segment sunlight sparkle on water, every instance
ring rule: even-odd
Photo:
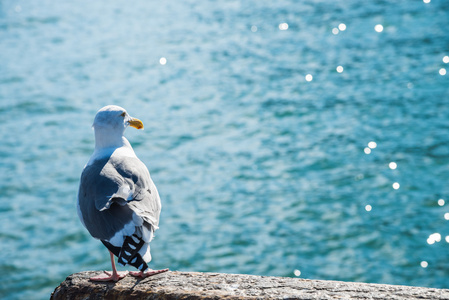
[[[397,163],[393,162],[390,162],[389,164],[389,168],[393,170],[397,168]]]
[[[445,68],[441,68],[439,71],[439,74],[443,76],[446,75],[447,72]]]
[[[345,31],[347,27],[346,26],[344,23],[342,23],[338,25],[338,29],[341,31]]]
[[[422,261],[420,264],[422,268],[427,268],[428,266],[428,262],[426,261]]]
[[[339,29],[337,28],[333,28],[332,31],[333,34],[336,35],[339,33]]]
[[[305,80],[309,82],[313,80],[313,76],[311,74],[307,74],[305,77]]]
[[[370,205],[366,205],[365,208],[366,211],[369,212],[372,210],[372,206]]]
[[[443,199],[439,199],[438,202],[439,207],[440,206],[444,206],[445,202],[445,200]]]
[[[393,189],[394,189],[396,190],[400,188],[400,184],[397,182],[396,182],[392,184]]]
[[[372,149],[375,149],[377,147],[377,143],[373,141],[372,141],[368,143],[368,147]]]
[[[366,154],[370,154],[371,153],[371,149],[369,147],[365,147],[364,149],[364,153]]]
[[[279,29],[282,30],[287,30],[289,26],[288,25],[287,23],[280,23],[279,25]]]
[[[427,243],[430,245],[434,244],[436,242],[440,242],[441,240],[441,234],[437,233],[434,233],[430,235],[429,236],[427,240]]]
[[[161,57],[159,61],[159,62],[161,65],[165,65],[167,63],[167,59],[165,57]]]
[[[449,236],[446,236],[445,239],[446,242],[449,243]]]
[[[444,219],[447,220],[449,220],[449,213],[445,213],[444,215]]]
[[[344,70],[345,69],[341,66],[338,66],[336,69],[338,73],[342,73]]]
[[[383,27],[381,24],[377,24],[374,28],[376,32],[380,32],[379,33],[383,31],[384,28]]]
[[[258,28],[256,27],[258,26],[253,25],[252,27],[251,25],[251,30],[252,32],[256,32]]]
[[[449,63],[449,56],[444,56],[442,60],[443,60],[444,63]]]
[[[423,2],[427,4],[431,2],[431,0],[423,0]]]
[[[301,273],[300,270],[296,269],[294,271],[294,275],[298,277],[302,274]]]

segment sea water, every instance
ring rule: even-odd
[[[93,150],[92,120],[97,110],[107,104],[121,105],[145,124],[144,132],[130,128],[125,132],[140,159],[148,166],[163,201],[160,227],[152,244],[153,267],[175,270],[236,273],[449,288],[449,73],[449,1],[310,1],[115,1],[4,1],[0,2],[0,299],[47,299],[56,286],[73,272],[110,269],[109,255],[102,244],[92,238],[79,222],[75,206],[80,174]]]

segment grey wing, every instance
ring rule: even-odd
[[[92,165],[86,166],[82,173],[81,178],[78,196],[78,214],[83,224],[88,230],[93,237],[103,240],[110,240],[117,232],[121,232],[134,230],[133,224],[134,213],[129,207],[122,205],[113,205],[108,210],[100,211],[97,207],[97,203],[109,201],[108,195],[112,195],[117,188],[117,183],[106,176],[102,172],[104,168],[108,165],[108,159],[95,161]]]
[[[161,206],[161,201],[156,187],[151,178],[148,170],[144,164],[137,158],[128,158],[125,160],[110,159],[114,167],[114,168],[126,181],[125,186],[120,188],[124,191],[128,191],[128,185],[129,187],[129,192],[126,204],[139,217],[144,221],[152,225],[154,231],[158,228]]]
[[[106,159],[98,160],[85,168],[82,174],[78,198],[80,219],[92,236],[104,240],[109,240],[119,232],[124,235],[132,235],[135,229],[147,223],[146,227],[151,227],[151,231],[155,231],[158,227],[161,204],[158,192],[145,165],[138,158],[126,157],[112,157]]]

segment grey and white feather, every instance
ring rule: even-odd
[[[142,122],[136,118],[131,118],[123,108],[111,105],[103,108],[98,111],[93,124],[95,135],[95,150],[82,173],[78,195],[78,214],[82,223],[93,237],[102,241],[105,246],[120,259],[117,261],[123,265],[130,264],[142,271],[146,270],[151,257],[149,244],[153,238],[154,231],[158,229],[161,204],[159,194],[147,168],[136,156],[132,147],[123,134],[128,125],[139,129],[143,127]]]

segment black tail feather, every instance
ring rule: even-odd
[[[122,248],[114,246],[110,243],[106,241],[102,240],[102,242],[114,255],[118,257],[118,263],[124,266],[128,264],[138,269],[143,272],[148,268],[147,263],[143,260],[142,256],[138,253],[145,243],[142,239],[137,236],[138,235],[133,234],[132,236],[127,236],[124,241]]]
[[[141,238],[134,234],[131,236],[127,236],[124,241],[123,245],[120,252],[118,256],[118,263],[124,265],[128,264],[133,266],[142,271],[147,270],[148,266],[139,253],[138,253],[145,243]]]
[[[101,241],[109,251],[113,253],[114,255],[118,257],[120,253],[121,248],[119,247],[114,246],[108,242],[103,240],[101,240]]]

